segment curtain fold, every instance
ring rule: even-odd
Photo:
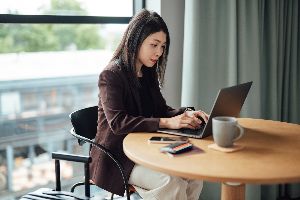
[[[299,104],[300,100],[300,83],[299,79],[300,75],[299,62],[300,55],[299,44],[299,1],[295,0],[289,1],[262,1],[260,17],[263,22],[263,26],[261,28],[262,37],[261,47],[263,54],[261,61],[262,68],[261,69],[262,79],[266,80],[262,86],[262,112],[262,117],[264,118],[289,122],[294,123],[300,123],[300,108]]]
[[[181,98],[182,106],[188,106],[192,105],[209,113],[219,88],[253,80],[254,83],[243,107],[240,117],[250,117],[284,121],[294,123],[300,123],[300,69],[299,60],[300,56],[299,41],[299,14],[300,6],[298,0],[222,0],[186,0],[185,5],[185,18],[182,85],[182,94]],[[277,194],[277,187],[268,185],[261,186],[255,185],[247,185],[247,199],[274,199]],[[210,183],[205,185],[201,199],[218,199],[219,197],[208,196],[210,192],[217,188],[215,184]],[[291,184],[290,189],[291,194],[300,196],[300,189],[299,184]]]

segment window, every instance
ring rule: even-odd
[[[82,153],[69,133],[71,126],[68,116],[70,112],[80,108],[96,105],[98,101],[98,93],[97,80],[102,68],[106,66],[120,40],[130,18],[138,5],[143,6],[143,1],[133,0],[37,0],[27,1],[7,0],[1,1],[0,14],[0,64],[1,68],[0,83],[0,198],[10,196],[16,198],[35,187],[48,186],[53,187],[54,177],[54,165],[50,157],[52,151],[66,151],[72,153]],[[63,168],[62,177],[66,180],[62,182],[68,187],[68,181],[78,166],[81,172],[81,166],[62,162]],[[79,175],[79,179],[83,178]]]

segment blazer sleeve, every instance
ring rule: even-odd
[[[147,118],[140,116],[133,116],[127,113],[128,108],[125,107],[125,91],[127,90],[125,84],[121,81],[123,80],[118,73],[110,70],[105,70],[100,74],[99,81],[98,85],[100,90],[100,99],[104,112],[106,118],[111,129],[114,134],[127,134],[131,132],[137,132],[141,131],[146,132],[154,132],[158,130],[159,126],[159,118]]]
[[[165,114],[166,112],[166,117],[172,117],[183,113],[186,109],[186,107],[182,107],[178,109],[175,109],[167,105],[165,107],[166,111]]]

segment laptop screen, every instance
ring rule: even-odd
[[[176,135],[182,135],[197,138],[201,138],[206,137],[212,134],[212,118],[218,116],[225,116],[238,117],[241,109],[247,96],[253,82],[249,82],[230,87],[224,88],[220,90],[219,90],[212,108],[210,114],[208,121],[203,130],[193,130],[189,129],[189,130],[184,129],[184,130],[178,129],[180,130],[164,129],[159,129],[158,132],[161,132]]]

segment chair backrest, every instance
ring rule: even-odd
[[[90,139],[94,139],[96,135],[97,131],[98,110],[98,106],[92,106],[94,107],[89,107],[72,112],[69,116],[74,129],[75,133],[86,138]]]

